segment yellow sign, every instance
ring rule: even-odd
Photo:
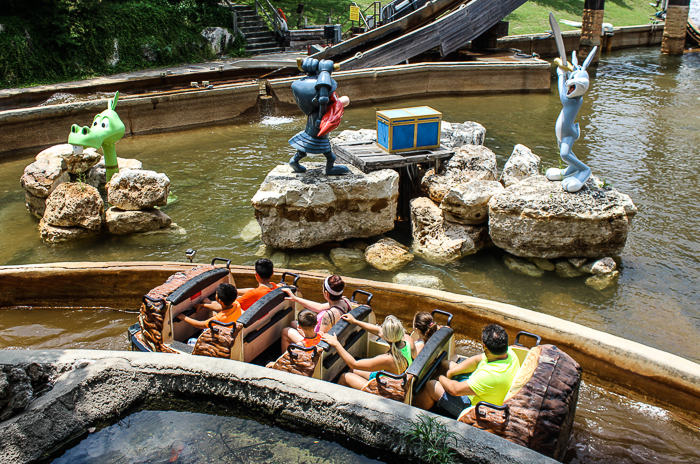
[[[360,10],[358,6],[350,6],[350,20],[353,21],[358,21],[359,23],[359,18]]]

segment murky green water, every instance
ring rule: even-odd
[[[697,350],[687,350],[700,338],[699,243],[696,237],[700,213],[696,197],[700,164],[700,56],[662,57],[658,49],[635,49],[604,55],[578,118],[583,133],[573,151],[591,167],[594,174],[630,196],[639,209],[621,261],[621,276],[616,286],[603,292],[592,290],[580,279],[561,279],[552,272],[538,280],[509,272],[496,249],[483,252],[441,268],[418,259],[400,271],[440,276],[446,290],[508,303],[553,315],[699,361]],[[288,160],[292,152],[285,141],[305,125],[298,115],[287,119],[268,119],[250,124],[210,128],[124,140],[117,145],[118,156],[141,159],[145,168],[167,173],[177,200],[163,210],[188,231],[185,238],[103,236],[92,240],[56,246],[43,245],[36,231],[37,221],[25,211],[19,178],[30,157],[0,162],[0,264],[18,264],[65,261],[152,260],[183,260],[185,248],[196,248],[203,263],[215,256],[230,257],[235,264],[253,264],[260,240],[242,241],[241,232],[254,217],[250,201],[269,169]],[[589,387],[582,390],[574,437],[567,456],[567,462],[700,462],[698,431],[676,422],[664,412]],[[497,154],[500,170],[517,142],[526,145],[542,158],[544,167],[559,165],[553,126],[561,107],[555,89],[548,95],[501,95],[402,101],[373,107],[349,107],[341,129],[373,128],[375,109],[427,104],[443,112],[446,122],[476,121],[487,127],[486,145]],[[134,318],[123,313],[97,312],[83,332],[58,321],[62,313],[43,314],[38,318],[13,309],[0,324],[0,348],[76,347],[126,348],[125,328]],[[395,274],[365,268],[356,277],[390,281]],[[28,335],[41,332],[43,327],[53,327],[58,336],[34,338]],[[407,229],[388,234],[410,245]],[[108,331],[100,318],[112,321]],[[343,269],[330,269],[344,275]]]

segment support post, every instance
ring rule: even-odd
[[[601,41],[602,27],[604,16],[604,4],[605,0],[585,0],[582,21],[582,28],[578,54],[579,63],[583,61],[591,50],[597,45],[598,51],[592,60],[592,64],[598,64],[601,48]]]
[[[683,53],[686,37],[686,32],[688,17],[690,0],[668,0],[662,43],[662,54],[679,55]]]

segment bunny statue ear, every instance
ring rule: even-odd
[[[585,70],[590,64],[597,50],[597,46],[595,46],[588,55],[585,60],[581,68]]]
[[[578,65],[577,53],[575,49],[573,52],[572,50],[572,63],[576,68]]]

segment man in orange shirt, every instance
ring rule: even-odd
[[[274,271],[273,268],[273,263],[268,259],[264,258],[256,261],[255,266],[255,276],[259,286],[241,293],[243,294],[237,300],[244,312],[246,310],[251,306],[259,299],[278,287],[278,285],[270,281]]]
[[[196,306],[212,309],[218,311],[214,316],[206,320],[202,321],[191,318],[181,313],[175,318],[180,321],[184,321],[197,328],[202,330],[207,329],[210,321],[215,320],[225,323],[235,322],[240,316],[242,312],[240,304],[236,301],[237,293],[236,287],[227,283],[222,283],[217,287],[216,294],[216,303],[202,304]]]

